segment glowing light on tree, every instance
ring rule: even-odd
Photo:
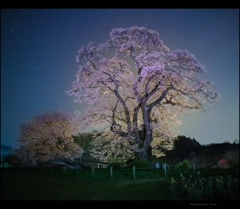
[[[40,115],[36,116],[31,120],[21,124],[20,129],[19,147],[17,150],[17,154],[20,159],[27,161],[31,161],[33,164],[37,161],[45,161],[54,159],[71,160],[81,157],[83,153],[83,149],[78,145],[74,141],[72,135],[76,129],[77,125],[77,114],[73,113],[69,113],[64,111],[59,111],[55,112],[46,112]]]
[[[82,117],[81,122],[85,127],[99,125],[103,127],[107,127],[119,137],[113,137],[112,140],[128,141],[129,149],[133,151],[139,159],[146,159],[150,156],[153,133],[162,139],[170,139],[176,136],[170,129],[170,124],[179,125],[180,121],[176,117],[187,112],[203,110],[203,103],[212,104],[220,98],[210,81],[203,81],[197,75],[205,72],[204,68],[196,58],[186,50],[177,50],[171,51],[159,38],[159,34],[155,31],[142,27],[135,26],[128,28],[115,28],[110,33],[110,38],[106,43],[98,45],[92,42],[78,50],[77,62],[81,63],[77,72],[75,81],[73,82],[72,87],[67,93],[75,97],[75,102],[84,102],[90,105],[86,110]],[[136,75],[133,72],[132,65],[135,65]]]

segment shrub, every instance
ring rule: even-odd
[[[152,163],[146,160],[135,160],[131,162],[124,167],[128,167],[127,168],[135,166],[135,168],[147,168],[152,167]]]
[[[231,177],[231,175],[224,178],[220,176],[201,177],[199,171],[196,177],[190,175],[190,178],[186,178],[180,173],[180,179],[171,178],[170,183],[171,198],[176,200],[228,200],[239,200],[239,179]]]
[[[108,164],[108,168],[112,167],[114,169],[118,169],[122,167],[123,167],[124,164],[121,162],[112,162]]]
[[[226,150],[225,157],[226,155],[226,159],[228,159],[228,164],[235,165],[239,165],[239,150],[237,149],[232,149],[227,151]]]
[[[176,167],[181,168],[190,168],[190,165],[188,160],[186,159],[182,160],[184,161],[178,163],[176,166]]]
[[[218,166],[221,168],[227,168],[228,164],[228,160],[224,158],[218,161]]]

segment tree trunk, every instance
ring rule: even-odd
[[[144,131],[145,133],[141,152],[139,154],[139,158],[142,159],[149,160],[150,157],[151,159],[152,151],[151,147],[150,145],[152,141],[152,130],[151,130],[149,117],[150,111],[149,113],[148,108],[144,102],[143,102],[141,107],[142,111],[143,118],[144,124]]]
[[[152,148],[150,144],[149,147],[147,151],[147,159],[148,161],[152,161]]]
[[[139,157],[137,158],[147,160],[151,160],[152,156],[152,146],[151,148],[150,144],[152,140],[152,134],[146,134],[147,136],[145,137],[142,149],[139,154]]]

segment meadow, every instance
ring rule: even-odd
[[[239,168],[233,168],[224,169],[218,168],[198,168],[194,173],[192,169],[186,168],[168,169],[166,174],[163,168],[156,169],[150,168],[133,170],[132,168],[124,169],[82,169],[76,170],[72,169],[52,168],[32,168],[28,167],[26,168],[1,168],[1,200],[162,200],[166,201],[183,200],[209,200],[213,201],[224,200],[239,200]]]

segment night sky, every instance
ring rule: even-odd
[[[208,72],[201,75],[202,79],[212,81],[222,98],[212,106],[205,105],[206,112],[192,113],[187,114],[182,120],[183,124],[178,127],[179,135],[184,135],[191,138],[195,138],[200,144],[221,143],[227,141],[232,142],[239,139],[239,9],[1,9],[1,144],[13,146],[17,145],[20,124],[45,111],[54,111],[62,109],[72,112],[76,110],[82,111],[86,106],[82,104],[73,102],[74,97],[68,96],[65,91],[70,89],[78,68],[76,61],[76,56],[80,47],[87,45],[91,41],[101,44],[108,40],[110,31],[114,28],[127,28],[133,26],[145,27],[158,32],[164,44],[172,50],[179,49],[186,49],[200,61]]]

